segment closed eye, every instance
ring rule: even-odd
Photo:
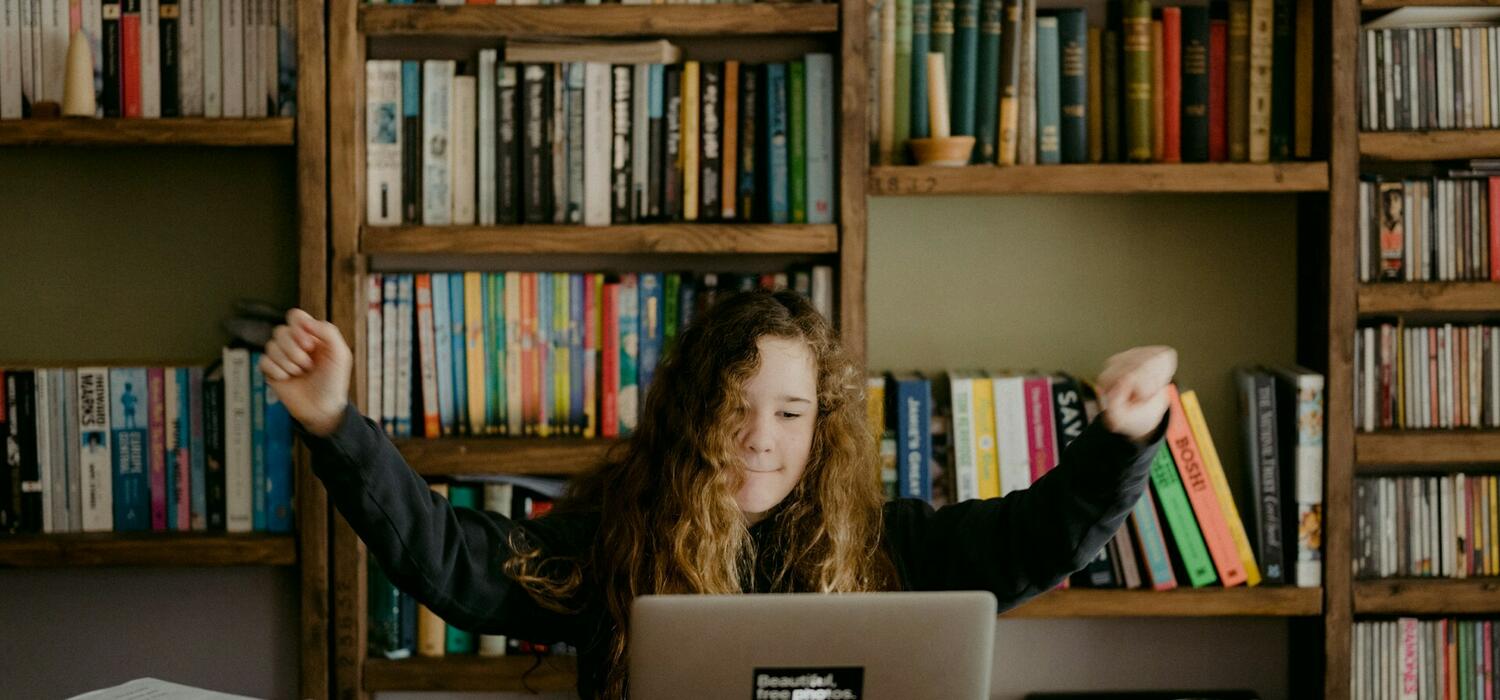
[[[780,416],[787,419],[794,419],[799,418],[804,414],[798,413],[794,413],[786,411],[779,412]]]

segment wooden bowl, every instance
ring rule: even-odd
[[[969,164],[975,141],[973,136],[960,135],[944,137],[918,138],[908,140],[914,158],[919,165],[948,166],[964,166]]]

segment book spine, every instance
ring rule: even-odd
[[[70,33],[69,0],[41,0],[40,9],[41,62],[40,66],[42,95],[44,100],[61,104],[63,96],[66,73],[66,56]]]
[[[451,284],[462,286],[463,322],[461,341],[466,366],[461,374],[465,378],[463,393],[465,401],[460,403],[455,399],[455,417],[467,435],[482,435],[486,433],[487,399],[484,379],[487,369],[485,348],[486,318],[483,284],[485,273],[469,271],[459,275],[455,273]]]
[[[1312,144],[1315,58],[1314,51],[1316,26],[1315,21],[1315,6],[1312,0],[1295,0],[1295,17],[1293,21],[1295,64],[1294,110],[1292,127],[1293,137],[1292,156],[1303,159],[1312,157]],[[1493,71],[1498,67],[1486,61],[1487,70]],[[1430,86],[1424,82],[1421,86],[1425,89]],[[1494,85],[1489,80],[1486,85]]]
[[[978,27],[974,84],[967,85],[972,91],[978,86],[974,103],[973,134],[976,140],[971,163],[984,164],[997,162],[999,115],[1003,0],[979,0]]]
[[[182,98],[180,86],[181,57],[179,52],[182,41],[180,26],[181,20],[181,7],[178,0],[160,0],[159,13],[158,45],[160,84],[159,102],[160,116],[173,117],[181,115]]]
[[[1272,0],[1272,25],[1271,50],[1269,158],[1273,160],[1289,160],[1292,154],[1296,91],[1295,79],[1296,55],[1296,35],[1293,25],[1296,0]],[[1409,102],[1412,97],[1404,90],[1403,94]],[[1412,58],[1409,53],[1403,60],[1410,62]]]
[[[1257,372],[1247,374],[1243,386],[1247,425],[1247,443],[1250,468],[1256,488],[1252,495],[1256,506],[1258,538],[1257,542],[1264,581],[1269,584],[1285,583],[1285,557],[1282,535],[1283,501],[1281,491],[1281,473],[1277,427],[1277,409],[1274,382],[1269,375]]]
[[[463,381],[465,376],[462,372],[455,374],[453,360],[454,353],[452,329],[452,294],[450,288],[450,276],[457,284],[462,284],[463,278],[461,273],[451,276],[446,273],[430,273],[432,331],[435,359],[437,406],[441,435],[448,436],[457,433],[456,410],[457,381]]]
[[[482,296],[482,338],[478,339],[483,351],[475,354],[481,366],[475,367],[466,347],[469,341],[467,317],[467,274],[454,278],[464,280],[464,290],[452,289],[450,293],[455,300],[449,303],[453,314],[454,373],[459,387],[455,396],[457,429],[461,433],[473,435],[478,428],[486,435],[507,435],[507,419],[505,413],[506,380],[505,329],[505,278],[503,273],[478,273]]]
[[[78,439],[80,443],[80,478],[82,489],[82,529],[86,532],[107,532],[113,530],[113,481],[112,474],[109,369],[100,367],[78,369],[77,390]]]
[[[927,55],[932,51],[931,36],[933,1],[929,0],[912,0],[912,32],[910,70],[910,138],[925,138],[931,136],[928,101]],[[792,61],[788,72],[790,81],[798,70]],[[791,120],[797,120],[794,109]]]
[[[1125,0],[1123,44],[1124,66],[1125,140],[1128,161],[1145,162],[1152,160],[1152,69],[1150,7],[1149,0]]]
[[[808,200],[807,179],[807,116],[806,69],[805,60],[795,60],[788,63],[786,84],[788,129],[788,153],[787,184],[791,223],[807,223],[807,204]]]
[[[202,61],[203,117],[215,118],[224,116],[223,73],[223,41],[222,34],[225,0],[202,0],[203,19],[202,24]]]
[[[613,104],[610,65],[602,63],[586,63],[584,69],[584,144],[613,144]],[[583,223],[592,226],[602,226],[610,224],[612,213],[610,191],[613,145],[609,148],[586,148],[584,154],[584,202]]]
[[[1021,106],[1019,98],[1019,90],[1023,43],[1021,39],[1022,15],[1022,0],[1002,0],[1000,47],[997,162],[1002,165],[1016,164],[1018,160],[1019,121]]]
[[[1212,17],[1209,26],[1208,87],[1208,159],[1212,162],[1225,162],[1229,157],[1227,117],[1228,103],[1228,21],[1220,17]],[[1222,3],[1215,3],[1215,8],[1223,8]],[[1224,10],[1214,9],[1215,13]]]
[[[1038,116],[1037,101],[1038,60],[1037,37],[1037,0],[1023,0],[1020,30],[1021,52],[1019,82],[1017,89],[1019,112],[1017,136],[1017,162],[1022,165],[1037,165]]]
[[[148,368],[147,375],[149,422],[148,447],[151,531],[167,531],[169,524],[169,509],[171,498],[171,485],[168,473],[165,377],[163,368]]]
[[[1055,429],[1055,438],[1056,449],[1059,454],[1074,440],[1081,436],[1087,424],[1087,420],[1080,388],[1076,380],[1066,376],[1062,376],[1051,380],[1051,400]]]
[[[1249,161],[1255,163],[1268,162],[1270,155],[1270,133],[1272,124],[1273,38],[1273,0],[1250,0],[1248,57],[1248,139],[1247,156]]]
[[[227,365],[222,363],[204,379],[203,409],[205,477],[205,510],[207,519],[206,530],[223,533],[226,529],[226,412],[228,408],[225,390]]]
[[[996,407],[993,381],[987,377],[979,377],[972,381],[975,443],[976,465],[977,497],[984,499],[999,497],[1001,493],[1001,480],[999,471],[998,452],[996,448]]]
[[[402,218],[402,152],[400,116],[402,112],[401,62],[392,60],[373,60],[366,62],[366,114],[367,222],[371,225],[400,225]]]
[[[619,224],[629,223],[632,219],[631,203],[632,153],[632,126],[633,68],[628,65],[616,65],[611,68],[612,84],[612,124],[610,204],[610,219],[612,223]]]
[[[1046,377],[1029,377],[1024,380],[1025,402],[1025,417],[1030,468],[1030,483],[1034,483],[1056,465],[1055,418],[1053,414],[1050,380]]]
[[[449,149],[450,178],[452,197],[451,222],[458,225],[473,225],[476,220],[476,195],[475,176],[476,154],[475,134],[476,124],[476,80],[474,76],[459,75],[452,78],[452,110],[450,114]]]
[[[1223,508],[1216,495],[1198,444],[1195,440],[1178,392],[1174,386],[1169,388],[1170,406],[1167,440],[1198,522],[1220,578],[1227,588],[1246,582],[1247,576],[1235,546]]]
[[[141,51],[142,33],[141,0],[122,0],[121,31],[121,88],[122,116],[128,118],[138,118],[143,116],[142,58]]]
[[[400,215],[402,224],[417,224],[422,222],[424,213],[422,187],[422,172],[424,159],[423,132],[423,102],[424,94],[422,85],[423,67],[420,61],[406,60],[400,62],[400,130],[401,158]]]
[[[1162,104],[1160,113],[1162,138],[1161,145],[1163,162],[1175,163],[1182,161],[1182,124],[1184,64],[1183,55],[1184,38],[1182,28],[1182,7],[1162,7],[1161,12],[1161,38]]]
[[[815,224],[831,224],[834,220],[835,122],[833,110],[834,78],[834,62],[831,54],[815,53],[805,57],[806,73],[806,164],[807,222]]]
[[[789,119],[787,73],[788,64],[769,64],[767,68],[767,109],[765,114],[767,126],[761,140],[769,153],[767,174],[769,207],[769,219],[771,223],[789,223],[791,219],[789,150],[787,140],[771,138],[773,134],[788,134]]]
[[[20,14],[22,9],[20,0],[2,0],[0,4],[0,119],[21,119],[24,113],[23,107],[21,38],[22,26]],[[97,60],[98,46],[94,52]]]
[[[632,65],[632,104],[630,200],[631,221],[642,221],[649,217],[649,177],[651,161],[650,138],[652,132],[650,125],[651,99],[651,66],[643,64]]]
[[[698,187],[699,191],[699,219],[707,221],[718,220],[723,212],[720,197],[722,192],[721,171],[723,159],[723,75],[724,67],[722,63],[702,63],[700,67],[700,132],[699,153],[700,161]]]
[[[911,128],[913,93],[912,77],[913,57],[913,27],[914,13],[913,0],[893,0],[896,6],[895,13],[894,66],[893,75],[894,85],[893,136],[894,160],[897,164],[907,162],[907,142],[913,135]],[[768,74],[766,88],[771,89],[771,80]]]
[[[648,65],[647,112],[648,145],[646,209],[644,214],[647,219],[656,221],[668,218],[665,206],[665,171],[671,166],[666,161],[667,134],[666,103],[666,66],[659,64]]]
[[[1088,162],[1099,163],[1104,161],[1104,152],[1103,61],[1103,30],[1097,27],[1089,27],[1086,32],[1087,50],[1087,87],[1086,122],[1088,149]]]
[[[663,292],[664,282],[661,273],[641,273],[638,278],[639,301],[640,345],[638,373],[638,381],[641,397],[645,396],[649,390],[658,363],[662,355],[663,333]]]
[[[278,0],[274,33],[277,53],[274,89],[274,96],[276,100],[276,113],[283,117],[291,117],[296,115],[298,66],[297,57],[298,52],[297,29],[298,20],[297,9],[297,0]]]
[[[422,122],[423,144],[421,149],[422,197],[422,224],[430,226],[443,226],[453,224],[452,160],[450,148],[452,133],[454,99],[453,95],[454,73],[454,62],[443,60],[425,60],[423,64]]]
[[[1150,24],[1151,38],[1151,57],[1152,161],[1164,162],[1166,157],[1165,142],[1166,122],[1167,84],[1165,73],[1165,49],[1163,24],[1160,19],[1153,19]]]
[[[260,368],[260,353],[252,352],[250,356],[250,424],[251,459],[251,496],[252,530],[256,532],[264,532],[267,526],[266,515],[266,461],[265,424],[266,404],[265,397],[267,385],[263,373]]]
[[[1222,511],[1230,536],[1243,568],[1247,586],[1259,585],[1261,577],[1245,528],[1232,495],[1210,432],[1195,393],[1195,391],[1182,392],[1181,399],[1187,421],[1214,494]]]
[[[1206,162],[1210,160],[1210,42],[1208,9],[1203,6],[1184,6],[1181,10],[1181,40],[1180,47],[1181,69],[1180,144],[1180,157],[1183,162]]]
[[[602,286],[600,314],[601,320],[600,355],[601,378],[600,383],[600,436],[606,438],[618,437],[620,433],[619,401],[620,381],[620,362],[619,281],[610,281]]]
[[[1158,518],[1151,488],[1145,488],[1130,516],[1131,527],[1135,536],[1135,542],[1142,554],[1145,564],[1144,570],[1150,579],[1150,585],[1155,590],[1169,590],[1177,587],[1177,582],[1173,572],[1165,538]],[[1161,450],[1157,456],[1165,454],[1165,450]]]
[[[587,130],[586,89],[586,64],[582,62],[571,62],[563,65],[566,126],[565,132],[567,177],[565,222],[575,224],[583,223],[586,209],[586,162],[588,150],[585,146]]]
[[[293,528],[292,508],[293,478],[291,420],[287,407],[279,400],[274,389],[268,385],[265,391],[265,428],[264,435],[266,456],[264,469],[265,485],[265,530],[275,533],[290,533]]]
[[[177,52],[178,67],[176,87],[178,91],[181,116],[195,117],[204,115],[203,38],[204,34],[203,15],[203,0],[181,0],[179,7],[181,15],[178,26],[179,48]]]
[[[31,512],[35,518],[35,532],[47,534],[61,532],[54,521],[61,510],[55,500],[56,487],[62,481],[55,471],[55,465],[63,459],[60,452],[53,449],[52,437],[61,429],[53,421],[54,403],[61,399],[52,390],[52,369],[37,369],[34,373],[33,417],[34,423],[31,436],[35,442],[33,461],[35,472],[27,486],[28,497],[35,493],[34,508]]]
[[[1076,9],[1058,11],[1056,21],[1059,46],[1060,132],[1060,161],[1064,163],[1085,163],[1089,161],[1088,118],[1088,30],[1084,11]]]
[[[415,279],[412,274],[397,275],[397,290],[395,323],[396,327],[394,364],[395,386],[393,422],[395,437],[404,438],[412,437],[414,346],[414,293]]]
[[[741,68],[740,81],[738,136],[739,156],[737,160],[737,214],[744,220],[751,220],[756,217],[765,196],[757,190],[759,141],[758,136],[759,122],[764,118],[761,110],[762,74],[755,66],[745,65]]]
[[[662,175],[662,219],[666,221],[681,221],[683,216],[682,197],[682,66],[673,64],[663,68],[664,137]]]
[[[958,502],[979,498],[979,490],[975,428],[976,418],[974,408],[974,379],[950,373],[948,381],[948,397],[934,397],[940,405],[946,403],[951,406],[951,443],[949,447],[948,467],[952,469],[953,501]]]
[[[944,88],[948,91],[950,110],[955,99],[952,90],[952,80],[955,70],[955,56],[954,52],[956,0],[927,0],[930,4],[929,33],[929,53],[939,54],[942,58],[945,80]]]
[[[525,223],[551,223],[551,203],[550,150],[548,144],[548,124],[551,112],[551,66],[547,64],[525,64],[522,71],[521,122],[523,126],[521,187],[523,192],[522,212]]]
[[[168,393],[168,400],[175,403],[176,411],[168,413],[169,429],[174,422],[177,426],[174,444],[169,446],[167,457],[170,465],[175,459],[175,478],[173,482],[173,504],[175,508],[175,516],[169,517],[178,531],[191,531],[192,513],[192,487],[191,442],[192,436],[189,373],[188,367],[180,367],[167,370],[169,375],[175,373],[176,378],[175,397]],[[172,407],[173,403],[168,403],[168,409]]]
[[[1176,551],[1180,558],[1189,584],[1196,588],[1212,584],[1217,580],[1215,570],[1171,452],[1167,445],[1163,445],[1156,454],[1150,470],[1151,480],[1161,507],[1161,511],[1176,544]]]
[[[140,404],[147,380],[145,370],[134,368],[113,368],[108,371],[110,434],[112,516],[112,531],[140,531],[150,529],[149,498],[147,426]],[[15,401],[19,394],[16,384],[22,373],[10,372],[5,375],[10,408],[10,421],[16,421]],[[19,492],[13,490],[12,507],[18,506]],[[19,515],[19,510],[12,510],[13,518]]]
[[[701,115],[700,78],[701,67],[698,61],[688,61],[683,64],[681,83],[682,87],[680,112],[681,134],[679,143],[682,181],[681,200],[683,221],[697,221],[699,212],[700,196],[698,191],[700,176]]]
[[[619,392],[618,396],[619,432],[622,437],[630,435],[637,426],[639,399],[639,348],[640,328],[639,305],[639,280],[636,274],[624,274],[621,279],[617,310],[619,327]]]
[[[1228,0],[1227,46],[1227,110],[1226,117],[1229,160],[1236,162],[1249,161],[1251,50],[1251,0]]]
[[[1123,113],[1122,72],[1123,59],[1120,26],[1112,23],[1102,34],[1101,60],[1102,72],[1102,90],[1103,158],[1105,162],[1117,163],[1124,159],[1123,139],[1124,135]]]
[[[898,452],[899,497],[914,498],[930,502],[932,497],[932,486],[930,464],[932,452],[932,442],[930,429],[932,418],[932,403],[930,383],[924,379],[902,379],[896,383],[896,410],[897,438],[901,446]]]
[[[521,222],[520,183],[522,179],[521,173],[520,136],[521,121],[518,88],[519,69],[515,64],[499,63],[496,68],[496,117],[498,132],[496,140],[497,155],[495,159],[496,177],[496,224],[515,224]]]

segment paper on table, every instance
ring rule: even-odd
[[[69,700],[256,700],[245,696],[227,694],[149,678],[139,678],[117,686],[93,691],[69,698]]]

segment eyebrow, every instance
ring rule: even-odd
[[[782,402],[789,402],[793,403],[798,402],[810,404],[813,402],[809,399],[788,395],[783,395],[777,398]]]

